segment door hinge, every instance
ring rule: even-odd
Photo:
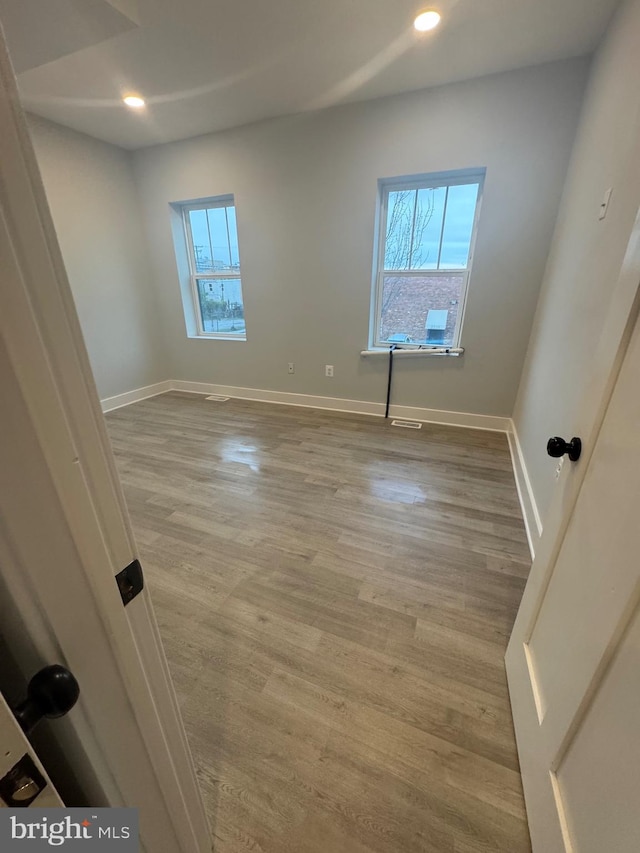
[[[115,576],[118,587],[123,603],[125,606],[143,590],[144,586],[144,581],[142,568],[139,561],[136,559]]]

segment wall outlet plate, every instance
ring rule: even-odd
[[[325,376],[328,377],[333,377],[334,375],[334,366],[332,365],[327,365],[329,364],[325,365]]]

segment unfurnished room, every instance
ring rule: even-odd
[[[640,849],[640,614],[639,528],[640,454],[640,0],[444,0],[428,5],[406,1],[0,0],[0,388],[0,850],[64,844],[80,851],[91,837],[105,849],[174,853],[635,853]]]

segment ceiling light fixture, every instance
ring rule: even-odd
[[[440,23],[441,15],[437,12],[433,10],[429,10],[421,13],[414,19],[414,26],[417,31],[424,32],[432,30]]]
[[[123,98],[123,102],[128,106],[135,109],[139,109],[145,106],[145,102],[143,98],[139,96],[133,95],[129,95],[124,97]]]

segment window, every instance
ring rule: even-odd
[[[196,316],[198,336],[246,339],[239,252],[234,201],[231,195],[182,206],[189,258],[191,286]]]
[[[371,346],[385,347],[389,344],[432,347],[458,347],[459,342],[484,175],[484,170],[471,171],[380,181],[381,198]]]

